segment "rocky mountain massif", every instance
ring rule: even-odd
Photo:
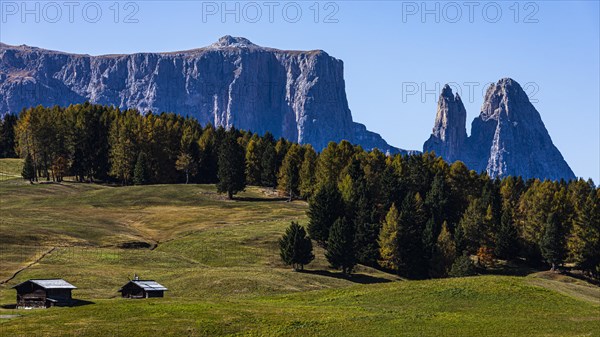
[[[480,115],[472,122],[471,135],[467,136],[465,125],[466,121],[466,111],[459,95],[453,95],[451,88],[446,85],[443,89],[439,99],[435,123],[432,134],[423,147],[423,151],[433,151],[450,162],[461,160],[471,169],[478,171],[487,171],[490,176],[497,177],[510,175],[554,180],[575,178],[574,174],[552,141],[538,112],[529,100],[528,96],[517,82],[506,77],[487,89]]]
[[[195,117],[201,122],[227,127],[232,126],[260,133],[269,132],[303,144],[310,143],[319,151],[330,141],[348,140],[367,149],[378,148],[384,152],[401,153],[405,151],[389,145],[378,134],[368,131],[365,126],[353,121],[346,97],[342,62],[323,51],[288,51],[258,46],[244,38],[225,36],[210,46],[181,52],[94,56],[71,54],[25,46],[11,46],[0,43],[0,114],[20,112],[23,108],[39,105],[67,105],[89,101],[93,103],[156,112],[168,111]],[[424,151],[434,151],[450,162],[461,160],[470,168],[479,171],[485,170],[493,177],[510,175],[554,179],[574,179],[573,173],[552,141],[539,115],[518,83],[510,79],[502,79],[487,91],[480,116],[473,121],[470,138],[466,132],[466,111],[459,96],[446,86],[440,96],[433,134],[423,147]]]
[[[70,54],[31,47],[0,44],[0,113],[19,113],[23,108],[41,104],[45,106],[58,105],[64,106],[87,101],[124,108],[134,108],[144,112],[174,112],[195,117],[203,124],[207,123],[227,127],[232,126],[260,133],[268,132],[301,143],[310,143],[319,151],[329,142],[345,139],[369,149],[376,147],[385,152],[404,152],[387,144],[378,134],[368,131],[364,125],[354,122],[347,102],[343,72],[343,62],[320,50],[308,51],[287,51],[257,46],[245,38],[225,36],[208,47],[180,52],[93,56]]]

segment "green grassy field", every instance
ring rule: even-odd
[[[321,249],[317,249],[315,261],[303,273],[293,272],[279,261],[277,241],[292,219],[306,224],[306,203],[299,201],[289,203],[273,197],[263,189],[249,188],[234,201],[226,200],[209,185],[183,185],[128,187],[112,187],[74,183],[29,185],[16,178],[0,182],[0,287],[0,336],[59,336],[63,335],[122,336],[160,335],[191,336],[237,335],[430,336],[600,336],[600,292],[598,287],[564,276],[539,272],[526,277],[486,276],[458,279],[407,281],[374,269],[360,266],[354,276],[347,278],[328,268]],[[64,278],[77,286],[73,297],[88,302],[76,307],[41,310],[16,310],[9,307],[15,303],[15,292],[10,287],[28,278]],[[164,299],[126,300],[119,298],[117,291],[134,273],[157,280],[169,288]],[[154,249],[122,249],[122,244],[130,242],[144,242]]]
[[[8,158],[10,159],[0,159],[0,181],[20,178],[23,164],[23,159],[14,159]]]

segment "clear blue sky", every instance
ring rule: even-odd
[[[389,143],[403,148],[420,150],[430,133],[435,118],[437,94],[420,95],[425,90],[433,90],[447,82],[455,82],[461,89],[468,113],[468,131],[472,119],[478,115],[485,84],[507,76],[516,79],[531,96],[554,142],[577,175],[600,182],[600,25],[598,1],[585,1],[493,2],[489,1],[445,2],[424,2],[358,1],[319,2],[318,14],[313,1],[228,2],[223,9],[221,1],[143,1],[119,2],[116,7],[114,1],[78,2],[26,2],[27,9],[21,7],[22,1],[0,0],[0,41],[15,45],[25,44],[44,48],[95,55],[102,54],[186,50],[208,45],[224,35],[243,36],[260,45],[286,49],[321,49],[344,61],[347,94],[354,119],[382,135]],[[223,19],[224,10],[231,10]]]

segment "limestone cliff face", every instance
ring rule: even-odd
[[[445,85],[439,98],[435,122],[432,134],[429,139],[424,145],[424,151],[433,152],[451,162],[453,162],[462,158],[462,152],[467,141],[466,124],[466,110],[458,93],[454,96],[450,87]]]
[[[258,46],[243,38],[226,36],[210,46],[182,52],[92,56],[70,54],[24,46],[0,45],[0,113],[17,113],[24,108],[37,105],[66,105],[88,101],[92,103],[114,105],[121,108],[134,108],[144,112],[174,112],[195,117],[201,122],[227,127],[232,126],[260,133],[268,131],[279,137],[302,143],[310,143],[317,149],[323,149],[329,142],[345,139],[369,149],[376,147],[383,151],[399,152],[403,151],[389,145],[377,134],[367,131],[362,124],[354,123],[348,106],[343,75],[343,62],[320,50],[310,51],[286,51]]]
[[[575,178],[574,174],[559,151],[554,145],[539,114],[519,84],[511,79],[505,78],[490,86],[486,92],[480,115],[472,123],[471,136],[466,139],[465,126],[465,113],[461,103],[447,109],[450,94],[442,94],[438,106],[438,115],[432,136],[424,145],[424,151],[434,151],[450,162],[461,160],[471,169],[478,171],[486,171],[491,177],[516,176],[554,180]],[[453,121],[444,124],[444,120]]]

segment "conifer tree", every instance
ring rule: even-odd
[[[133,117],[124,114],[113,121],[110,130],[110,161],[111,167],[110,174],[120,180],[123,185],[129,184],[136,163],[135,150],[135,144],[137,140],[134,133],[135,126],[134,125]]]
[[[558,217],[555,213],[549,213],[545,226],[544,231],[540,245],[540,249],[543,257],[551,266],[551,270],[556,270],[557,266],[562,264],[566,255],[565,240]]]
[[[501,258],[509,260],[516,258],[518,251],[518,233],[516,228],[513,223],[511,211],[505,208],[502,213],[501,222],[499,231],[497,235],[497,240],[495,250],[495,255]]]
[[[221,142],[218,158],[218,175],[219,181],[217,184],[217,189],[219,193],[227,193],[228,199],[233,199],[233,195],[241,191],[243,191],[246,186],[245,173],[245,155],[243,147],[237,142],[236,131],[233,129],[228,131]]]
[[[309,208],[307,213],[309,218],[308,228],[308,232],[311,238],[316,241],[321,245],[324,246],[329,237],[330,229],[335,220],[343,216],[345,207],[340,192],[335,184],[326,184],[321,187],[309,202]]]
[[[275,173],[277,173],[282,164],[284,158],[291,145],[285,138],[281,137],[278,140],[275,145],[276,162],[275,169]]]
[[[196,175],[198,170],[198,161],[200,158],[200,150],[198,142],[199,138],[199,125],[191,123],[186,126],[181,137],[180,146],[180,151],[175,163],[176,169],[184,173],[186,178],[186,184],[189,184],[190,178]]]
[[[199,181],[202,183],[216,183],[218,180],[218,152],[217,135],[216,131],[212,125],[208,124],[204,129],[198,141],[200,152],[200,158],[198,161],[198,171]]]
[[[306,145],[305,148],[304,155],[300,170],[300,194],[301,198],[307,199],[312,196],[315,189],[316,183],[316,176],[315,174],[317,162],[317,155],[314,149],[310,145]]]
[[[432,265],[432,276],[437,277],[443,277],[447,275],[455,259],[456,251],[455,243],[448,228],[447,224],[445,221],[443,224],[436,242]]]
[[[463,255],[457,257],[452,266],[447,276],[454,277],[463,277],[476,275],[476,270],[473,262],[468,254],[464,253]]]
[[[187,153],[181,153],[178,157],[176,163],[176,167],[178,171],[180,171],[184,172],[186,179],[185,184],[189,183],[190,174],[191,175],[195,174],[196,164],[193,159],[191,155]]]
[[[446,185],[443,174],[438,173],[434,179],[430,190],[427,194],[425,200],[425,205],[434,219],[434,224],[437,226],[433,226],[433,236],[438,236],[440,226],[443,221],[449,218],[448,209],[449,195],[449,191]]]
[[[338,144],[334,142],[329,142],[327,147],[319,154],[317,162],[316,175],[317,183],[320,185],[337,183],[341,170],[340,159],[338,155]]]
[[[423,232],[422,237],[424,256],[425,259],[430,262],[430,266],[433,263],[436,247],[437,238],[435,234],[437,232],[435,228],[436,228],[434,217],[433,216],[429,218],[426,224]]]
[[[400,211],[398,223],[398,236],[397,234],[398,253],[400,261],[398,267],[399,273],[411,278],[423,278],[427,272],[426,260],[424,262],[424,253],[422,241],[423,225],[420,213],[422,212],[420,205],[422,204],[418,192],[417,194],[409,193],[403,202]]]
[[[343,217],[337,219],[332,226],[330,232],[325,255],[332,268],[340,268],[344,274],[351,274],[356,264],[356,260],[354,248],[354,237],[355,233],[353,225]]]
[[[137,158],[136,163],[134,169],[133,183],[136,185],[144,185],[149,183],[148,161],[145,152],[140,152]]]
[[[310,263],[314,258],[313,249],[311,240],[307,236],[303,227],[296,222],[291,222],[291,226],[287,228],[285,233],[279,241],[280,251],[280,255],[283,261],[286,265],[290,265],[297,271],[303,270],[304,266]]]
[[[27,154],[25,158],[23,166],[21,176],[22,174],[23,179],[27,180],[31,183],[33,183],[34,179],[36,178],[36,174],[35,169],[31,155]]]
[[[301,151],[301,147],[297,144],[291,145],[284,158],[278,174],[278,183],[279,189],[287,193],[289,197],[288,201],[292,201],[295,196],[298,196],[299,192],[300,172],[300,167],[302,162]]]
[[[274,144],[267,141],[264,146],[261,158],[261,177],[262,185],[268,187],[275,187],[277,182],[276,172],[277,168],[277,155]]]
[[[379,259],[379,252],[380,248],[378,242],[380,230],[380,225],[376,223],[366,222],[358,222],[354,224],[356,229],[355,244],[356,258],[359,263],[370,266],[376,266]]]
[[[261,156],[259,142],[254,139],[251,139],[248,144],[246,148],[246,180],[249,185],[261,185]]]
[[[457,255],[458,256],[460,256],[464,254],[464,253],[468,253],[467,247],[467,243],[465,238],[463,228],[461,223],[459,223],[455,229],[454,238]]]
[[[457,249],[465,249],[470,252],[474,252],[482,245],[486,245],[486,235],[485,228],[486,223],[485,219],[486,211],[480,199],[473,199],[465,211],[459,223],[460,231],[461,229],[460,238],[457,234],[457,238],[463,241],[459,244],[457,241]]]
[[[378,243],[380,248],[380,256],[381,258],[380,263],[382,267],[398,271],[400,260],[398,245],[399,215],[398,210],[394,204],[392,204],[385,218],[381,231],[380,231]]]
[[[600,188],[596,191],[591,191],[581,206],[576,217],[572,237],[578,238],[572,249],[572,254],[576,264],[580,268],[584,271],[600,279],[600,205],[599,200]]]
[[[356,229],[355,245],[356,247],[356,256],[359,263],[371,266],[376,266],[379,259],[379,249],[378,240],[380,229],[380,225],[373,217],[373,204],[369,196],[365,179],[359,179],[354,191],[351,204],[352,204],[354,218],[353,222]]]
[[[15,127],[17,123],[17,116],[10,114],[5,114],[0,121],[0,158],[13,158],[17,157],[15,150]]]

